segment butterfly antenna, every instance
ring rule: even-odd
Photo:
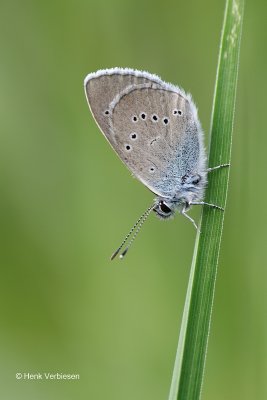
[[[154,207],[154,204],[148,208],[140,217],[133,226],[119,247],[112,255],[110,259],[113,260],[118,254],[130,236],[136,228],[137,226],[137,229],[129,243],[125,250],[124,250],[120,256],[120,258],[123,258],[127,252],[132,243],[137,235],[138,232],[140,231],[141,227]]]

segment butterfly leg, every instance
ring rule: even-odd
[[[186,207],[184,207],[181,212],[182,215],[191,221],[197,230],[198,230],[198,227],[196,223],[193,218],[190,217],[186,212]]]
[[[210,168],[207,169],[207,172],[212,172],[212,171],[226,167],[228,167],[231,165],[229,164],[223,164]]]
[[[221,207],[214,204],[212,204],[204,202],[192,202],[189,204],[196,205],[205,205],[209,206],[213,208],[219,209],[223,211],[224,211],[224,208]],[[223,164],[213,167],[207,169],[207,171],[208,173],[213,171],[219,169],[226,167],[230,167],[230,165],[228,162],[227,164]]]
[[[219,209],[223,211],[224,211],[224,208],[221,207],[217,205],[201,201],[199,202],[190,202],[190,205],[206,205],[213,208]]]

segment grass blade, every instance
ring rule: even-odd
[[[168,400],[195,400],[200,398],[201,387],[203,378],[212,310],[218,261],[223,225],[224,213],[204,206],[202,215],[200,228],[201,234],[197,234],[186,298],[171,386]],[[211,123],[211,133],[209,157],[209,163],[210,167],[230,162],[232,138],[239,58],[244,2],[243,0],[226,0],[225,12],[220,46],[212,114]],[[205,201],[225,207],[227,196],[229,173],[229,167],[213,171],[209,175],[209,183],[206,193]]]

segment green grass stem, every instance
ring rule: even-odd
[[[170,391],[169,400],[198,400],[200,396],[204,372],[210,327],[217,269],[223,226],[224,212],[204,206],[200,224],[200,233],[197,234],[184,309],[175,363]],[[226,0],[225,12],[220,45],[212,113],[211,122],[211,131],[209,151],[209,167],[211,167],[230,162],[235,105],[241,35],[244,4],[244,0]],[[205,201],[219,205],[225,208],[226,204],[229,175],[229,168],[223,168],[209,173],[209,181]]]

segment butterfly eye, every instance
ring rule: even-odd
[[[160,201],[159,206],[160,210],[165,214],[169,214],[171,213],[171,209],[163,202],[165,201]]]

